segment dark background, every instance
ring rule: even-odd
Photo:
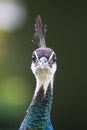
[[[43,23],[47,24],[47,29],[48,31],[46,36],[46,40],[47,46],[52,48],[56,52],[57,56],[57,60],[58,68],[55,76],[54,89],[54,97],[52,111],[51,115],[53,124],[55,130],[78,130],[76,129],[86,130],[87,128],[87,72],[86,67],[87,69],[87,63],[86,65],[87,57],[86,53],[87,49],[87,1],[68,1],[46,0],[48,1],[42,0],[26,0],[22,1],[26,6],[27,12],[28,12],[26,24],[18,30],[10,32],[0,31],[0,130],[17,130],[19,127],[23,119],[34,92],[35,86],[35,78],[32,73],[30,69],[31,63],[31,57],[32,53],[38,46],[31,42],[33,38],[35,19],[38,14],[40,14],[42,18]]]

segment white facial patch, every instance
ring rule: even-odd
[[[38,56],[36,52],[36,50],[34,53],[38,61],[39,61]]]
[[[54,52],[52,52],[51,57],[50,55],[49,62],[51,60],[54,54]]]

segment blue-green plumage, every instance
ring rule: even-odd
[[[51,91],[50,84],[47,91],[45,98],[44,95],[44,93],[43,86],[42,86],[37,94],[37,96],[33,99],[31,104],[29,108],[28,109],[27,113],[25,117],[19,130],[53,130],[52,124],[51,123],[50,114],[52,102],[53,97],[51,93]]]

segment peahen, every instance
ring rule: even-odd
[[[35,75],[36,81],[36,87],[34,95],[31,103],[28,109],[24,119],[19,129],[20,130],[53,130],[53,125],[52,127],[50,115],[52,103],[53,97],[53,87],[54,75],[56,71],[57,67],[56,60],[56,55],[54,51],[50,48],[46,47],[45,36],[46,30],[45,26],[43,30],[43,26],[40,15],[38,15],[36,19],[35,30],[34,36],[37,42],[38,42],[39,48],[34,51],[32,55],[32,60],[31,69],[34,75]]]

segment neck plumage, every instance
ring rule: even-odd
[[[37,83],[37,84],[34,96],[33,97],[32,101],[27,111],[27,113],[25,117],[19,130],[53,130],[53,128],[51,124],[50,118],[50,114],[52,102],[53,96],[53,85],[52,87],[53,83],[52,84],[53,80],[53,79],[48,82],[46,80],[47,85],[45,83],[45,81],[42,85],[42,82],[39,82],[36,77]],[[45,85],[47,86],[45,86],[43,85]]]

